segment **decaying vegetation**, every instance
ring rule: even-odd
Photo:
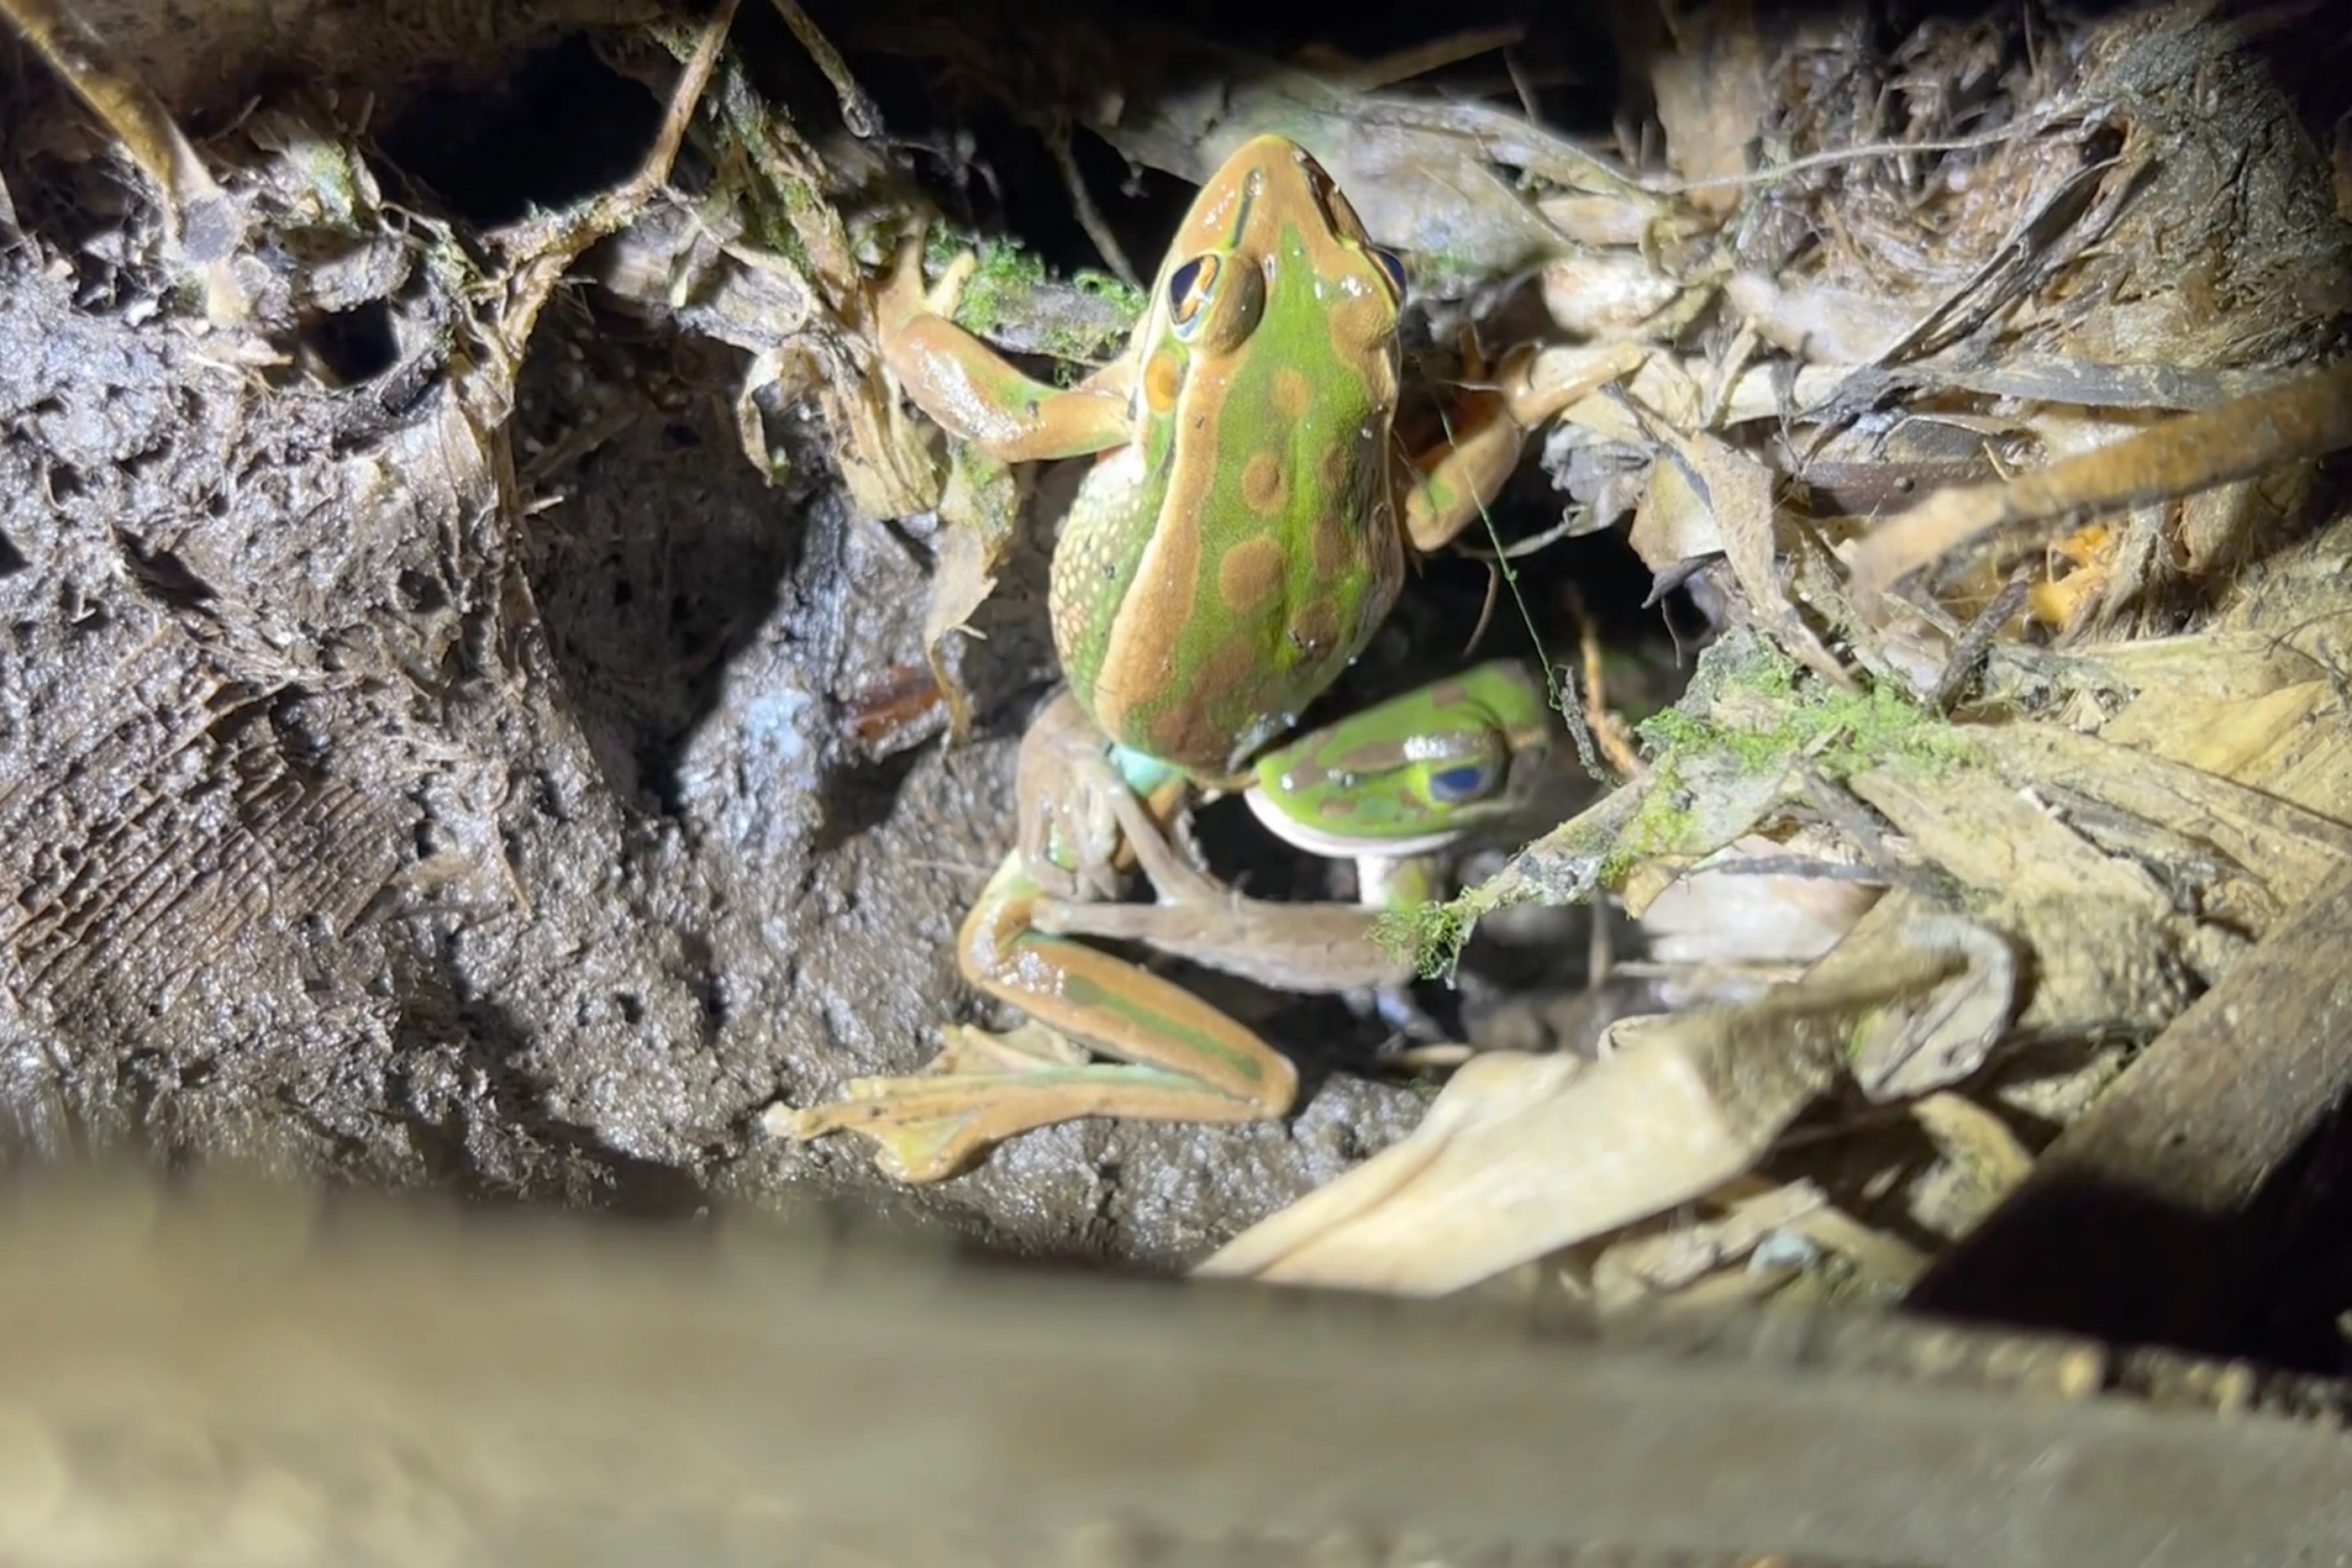
[[[2032,1254],[2034,1205],[2112,1188],[2203,1221],[2254,1215],[2352,1083],[2336,961],[2352,898],[2352,549],[2331,454],[2352,443],[2352,237],[2327,159],[2265,62],[2266,35],[2191,5],[1878,29],[1865,9],[1781,22],[1727,5],[1619,31],[1626,104],[1614,136],[1558,134],[1510,95],[1421,91],[1424,68],[1517,58],[1503,37],[1393,60],[1266,62],[1168,35],[892,12],[823,25],[796,7],[528,6],[372,34],[224,31],[207,76],[146,15],[5,0],[26,52],[1,138],[0,593],[12,605],[0,816],[15,860],[0,947],[0,1029],[20,1151],[128,1139],[185,1155],[240,1153],[354,1179],[670,1209],[861,1183],[846,1154],[785,1151],[759,1135],[761,1108],[920,1054],[959,1008],[946,936],[1009,834],[1010,739],[1053,671],[1036,593],[1056,480],[952,451],[898,395],[871,342],[871,275],[935,204],[955,208],[935,260],[985,237],[959,320],[1008,350],[1082,366],[1116,349],[1139,274],[1099,199],[1098,147],[1181,183],[1269,129],[1309,146],[1414,272],[1423,374],[1459,375],[1461,339],[1539,342],[1538,379],[1591,386],[1543,436],[1544,516],[1478,542],[1497,584],[1487,619],[1551,663],[1575,750],[1549,821],[1385,937],[1442,976],[1477,933],[1543,953],[1555,1026],[1473,1008],[1443,1089],[1339,1061],[1290,1129],[1058,1130],[1009,1149],[924,1208],[1023,1246],[1429,1294],[1476,1285],[1564,1291],[1601,1313],[1774,1294],[2004,1308],[2065,1266]],[[646,113],[614,168],[531,211],[468,212],[415,171],[435,85],[580,36]],[[1619,536],[1706,644],[1678,701],[1643,698],[1556,563],[1567,537]],[[953,132],[1010,110],[1101,266],[1064,275],[976,219],[991,167]],[[1644,952],[1593,966],[1558,907],[1616,903],[1643,930]],[[938,125],[893,141],[873,71],[926,81]],[[2220,1284],[2139,1328],[2224,1336],[2241,1304]],[[1396,664],[1442,665],[1475,636],[1408,611]],[[2270,1256],[2245,1236],[2175,1261],[2225,1279]],[[329,68],[299,89],[269,73],[310,51]]]

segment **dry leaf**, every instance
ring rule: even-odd
[[[1024,468],[997,462],[971,444],[959,442],[950,447],[949,476],[937,510],[941,527],[923,631],[925,657],[949,707],[951,735],[959,745],[971,737],[969,694],[944,663],[943,644],[978,609],[996,585],[996,573],[1015,537],[1027,489]]]

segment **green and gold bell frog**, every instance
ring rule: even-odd
[[[874,1140],[900,1180],[937,1180],[1005,1137],[1081,1116],[1226,1122],[1282,1117],[1295,1098],[1296,1069],[1254,1034],[1169,982],[1071,938],[1123,933],[1244,973],[1283,932],[1313,934],[1341,906],[1238,903],[1179,858],[1165,837],[1196,796],[1245,789],[1262,821],[1317,852],[1408,862],[1516,800],[1547,742],[1541,696],[1524,674],[1492,665],[1266,752],[1365,647],[1401,592],[1408,552],[1440,549],[1476,518],[1516,466],[1527,431],[1590,388],[1538,395],[1510,362],[1498,384],[1465,392],[1442,446],[1412,456],[1395,443],[1405,277],[1310,154],[1282,137],[1259,137],[1236,151],[1192,202],[1124,355],[1073,387],[1032,380],[947,318],[952,300],[923,292],[919,237],[903,248],[874,317],[884,357],[914,402],[950,432],[1005,462],[1101,454],[1077,490],[1053,556],[1048,613],[1067,685],[1024,739],[1018,778],[1018,844],[961,929],[959,963],[971,982],[1117,1062],[1088,1062],[1040,1029],[1001,1039],[963,1028],[921,1075],[855,1080],[841,1103],[771,1116],[770,1126],[797,1140],[853,1129]],[[1276,983],[1303,988],[1378,961],[1360,939],[1349,954],[1276,967]],[[1098,908],[1139,861],[1154,879],[1161,905]]]

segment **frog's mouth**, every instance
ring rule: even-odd
[[[1264,790],[1251,789],[1244,795],[1248,807],[1267,830],[1296,848],[1329,858],[1351,858],[1366,856],[1398,858],[1435,852],[1460,839],[1466,828],[1440,829],[1411,837],[1355,837],[1304,822],[1287,815]]]

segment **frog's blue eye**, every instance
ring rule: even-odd
[[[1476,799],[1489,793],[1493,786],[1493,770],[1486,765],[1468,764],[1442,769],[1429,774],[1430,794],[1441,805],[1461,804]]]
[[[1373,247],[1371,254],[1389,278],[1397,295],[1401,299],[1409,291],[1405,268],[1401,258],[1387,250]]]
[[[1181,330],[1195,321],[1213,289],[1220,268],[1219,258],[1213,255],[1203,255],[1184,262],[1170,275],[1167,288],[1171,323]]]

